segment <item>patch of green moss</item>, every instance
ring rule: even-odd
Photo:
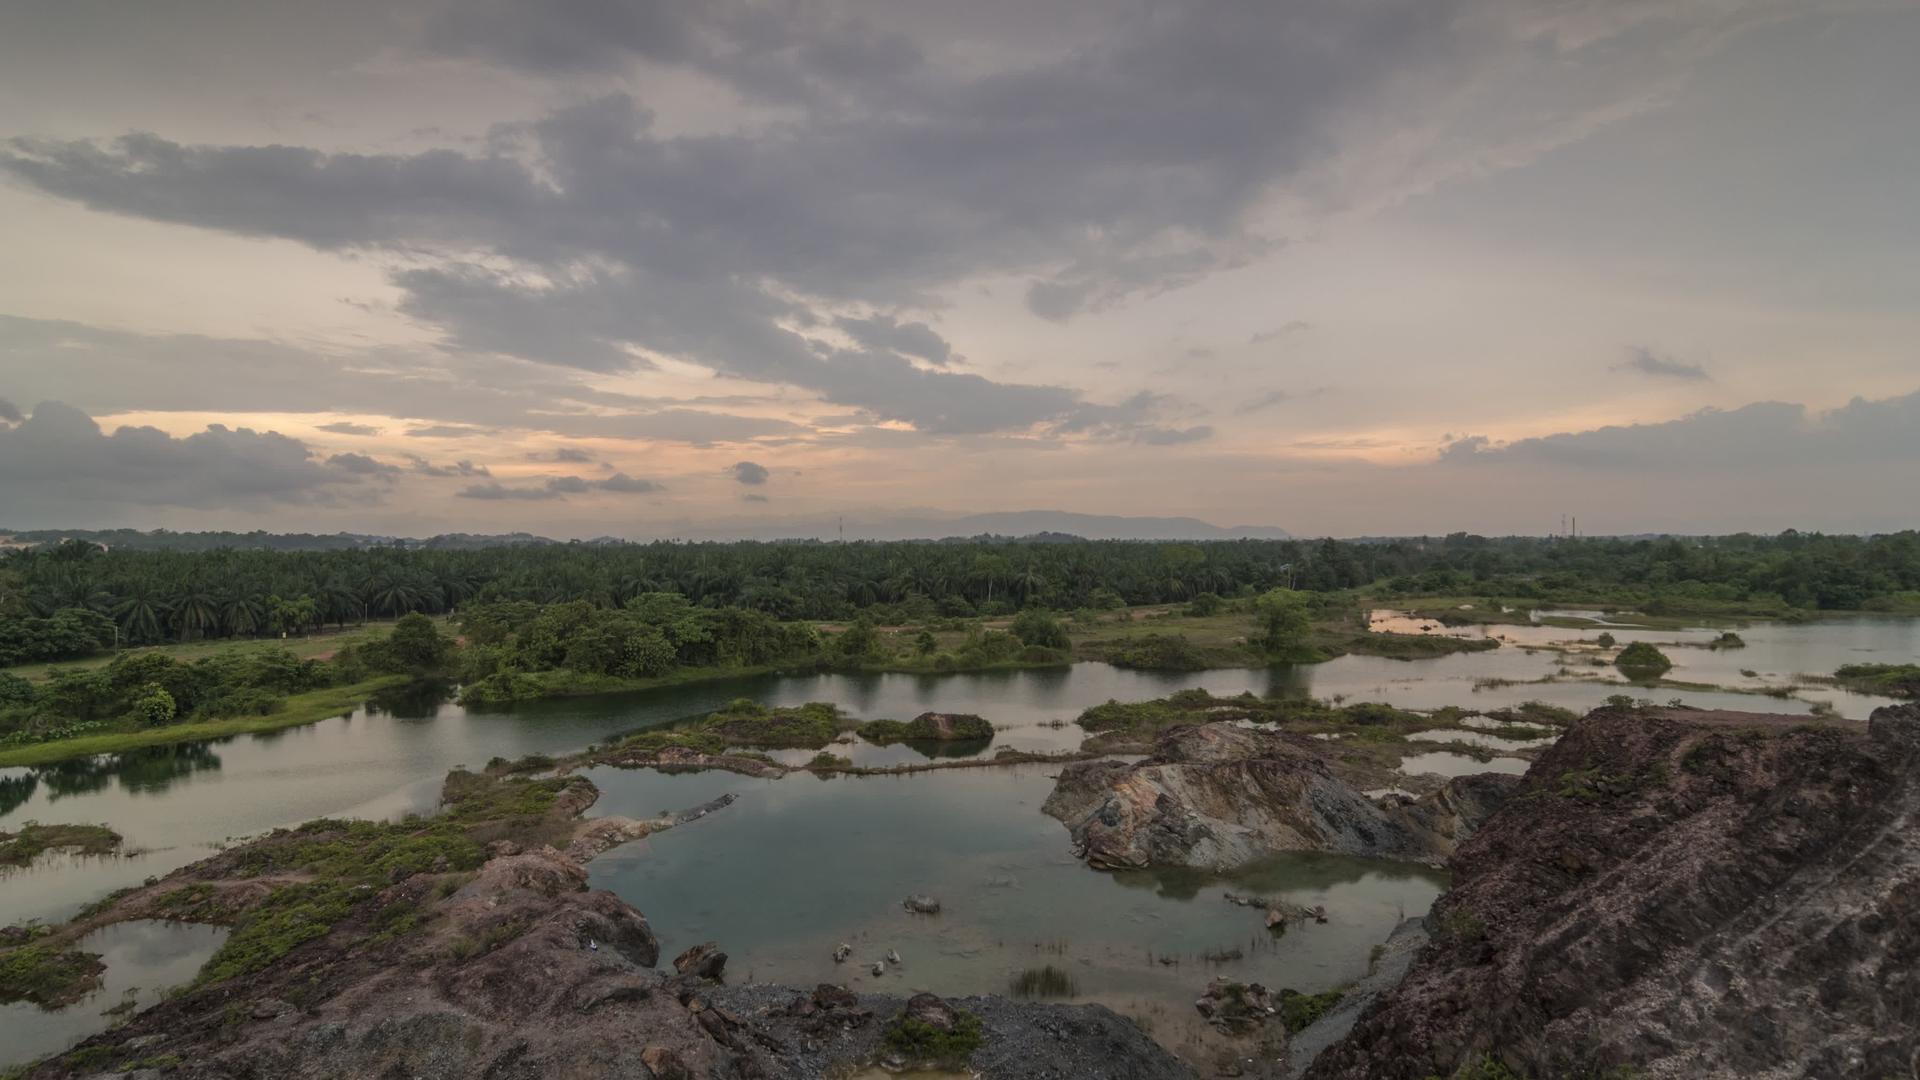
[[[795,707],[768,707],[747,699],[738,699],[699,723],[696,730],[723,740],[727,746],[820,749],[830,743],[843,728],[840,711],[833,704],[814,702]]]
[[[116,851],[123,841],[120,835],[103,825],[81,824],[61,824],[45,825],[28,820],[15,832],[0,831],[0,866],[25,866],[45,852],[51,850],[64,850],[86,855],[105,855]]]
[[[1850,664],[1838,668],[1834,674],[1835,680],[1847,688],[1869,693],[1901,697],[1920,697],[1920,664]]]
[[[903,1015],[886,1029],[883,1040],[889,1048],[912,1060],[957,1065],[964,1063],[982,1043],[983,1027],[978,1015],[955,1009],[955,1027],[950,1031],[941,1031],[923,1022]]]
[[[862,738],[879,745],[910,741],[971,741],[992,739],[995,733],[992,724],[979,716],[969,715],[953,715],[948,718],[947,730],[943,733],[939,724],[930,718],[931,714],[924,714],[911,721],[905,722],[884,719],[869,721],[855,730]]]
[[[1342,1000],[1344,993],[1338,990],[1327,991],[1315,994],[1304,994],[1291,989],[1281,989],[1278,994],[1280,1019],[1289,1032],[1298,1033],[1313,1023]]]
[[[323,936],[350,913],[356,902],[349,887],[330,881],[285,886],[275,891],[248,912],[202,969],[195,981],[196,986],[208,985],[265,968],[301,944]]]
[[[443,783],[441,817],[456,821],[486,821],[515,817],[541,817],[551,812],[559,795],[581,781],[570,777],[538,779],[473,773],[465,770],[453,770]]]
[[[260,844],[242,854],[237,871],[244,876],[303,871],[338,883],[388,884],[416,873],[476,869],[485,859],[482,847],[451,821],[394,823],[322,820],[301,826],[277,842]]]
[[[77,1001],[96,988],[104,968],[99,955],[40,941],[31,941],[0,953],[0,1004],[25,1001],[47,1008],[54,1008]]]

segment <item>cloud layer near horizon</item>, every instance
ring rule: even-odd
[[[1847,0],[1696,0],[1599,6],[1555,0],[1187,1],[1122,10],[1088,0],[959,6],[925,2],[348,0],[327,15],[277,0],[247,10],[188,0],[160,15],[79,1],[0,15],[0,87],[65,102],[52,130],[0,103],[0,208],[25,224],[0,286],[26,300],[0,315],[0,395],[77,407],[27,419],[0,401],[1,435],[22,447],[53,425],[102,463],[142,439],[186,469],[230,478],[227,496],[181,478],[119,497],[97,476],[63,488],[56,461],[0,471],[40,511],[129,515],[130,508],[300,506],[304,512],[522,524],[553,519],[592,535],[670,506],[691,516],[755,503],[774,469],[782,508],[936,501],[959,510],[1048,505],[1123,513],[1165,510],[1344,532],[1345,501],[1300,502],[1324,475],[1415,475],[1464,488],[1492,469],[1897,468],[1914,455],[1895,427],[1911,418],[1913,298],[1888,291],[1918,238],[1870,214],[1854,223],[1833,207],[1878,207],[1914,121],[1884,109],[1841,124],[1813,113],[1902,98],[1920,19]],[[188,265],[210,275],[259,261],[267,270],[195,294]],[[1607,202],[1662,168],[1668,184],[1645,206]],[[77,435],[79,414],[132,420],[133,435]],[[1403,502],[1409,532],[1450,500],[1439,491]],[[1811,220],[1836,232],[1787,245],[1784,231]],[[1798,69],[1807,91],[1765,97]],[[1635,231],[1671,210],[1685,226]],[[1647,265],[1669,276],[1636,292]]]

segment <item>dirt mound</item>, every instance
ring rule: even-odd
[[[1306,1073],[1319,1080],[1480,1075],[1579,1076],[1791,1077],[1913,1076],[1920,1052],[1920,706],[1879,709],[1868,726],[1810,723],[1773,715],[1601,709],[1581,721],[1534,765],[1515,794],[1455,854],[1455,883],[1429,917],[1434,938],[1401,981]]]
[[[1157,739],[1152,757],[1135,764],[1106,761],[1078,763],[1064,768],[1043,810],[1068,826],[1079,852],[1097,869],[1174,865],[1227,871],[1264,856],[1286,852],[1316,851],[1439,863],[1517,781],[1506,777],[1466,777],[1423,799],[1377,802],[1337,776],[1318,740],[1295,734],[1217,723],[1170,728]]]

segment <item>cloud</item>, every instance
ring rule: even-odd
[[[1210,438],[1214,432],[1212,427],[1207,425],[1198,425],[1181,429],[1165,428],[1143,428],[1134,437],[1135,441],[1150,445],[1176,445],[1200,441]]]
[[[509,486],[495,482],[473,485],[458,491],[457,496],[469,499],[499,501],[504,500],[537,501],[558,500],[567,496],[601,491],[623,494],[653,493],[664,489],[656,482],[635,478],[617,472],[598,481],[570,475],[548,477],[541,484],[530,486]]]
[[[1710,381],[1710,376],[1700,365],[1662,356],[1643,346],[1636,346],[1629,349],[1629,358],[1614,366],[1614,370],[1626,370],[1661,378],[1669,378],[1687,381]]]
[[[386,480],[398,471],[363,455],[345,453],[321,460],[302,441],[277,433],[215,425],[180,439],[152,427],[126,425],[106,435],[90,416],[63,403],[47,401],[16,426],[0,429],[0,506],[50,519],[99,513],[101,506],[130,505],[206,508],[379,499]]]
[[[749,461],[740,461],[733,465],[730,470],[737,482],[744,485],[755,486],[766,484],[770,474],[768,469],[756,463]]]
[[[592,455],[584,451],[569,447],[562,447],[548,452],[531,452],[526,455],[527,459],[533,461],[550,461],[560,463],[583,464],[591,463],[595,460]]]
[[[11,423],[19,423],[25,418],[17,407],[4,398],[0,398],[0,421],[5,421]]]
[[[623,493],[651,493],[663,490],[662,486],[655,481],[630,477],[623,473],[617,472],[597,482],[594,486],[607,491]]]
[[[417,455],[407,455],[412,471],[425,475],[435,477],[490,477],[491,473],[486,466],[475,464],[469,460],[462,459],[450,465],[439,465]]]
[[[835,324],[858,344],[869,349],[892,351],[945,366],[952,358],[951,346],[924,322],[899,323],[891,316],[875,315],[864,319],[843,316],[836,319]]]
[[[742,501],[758,503],[765,503],[769,502],[768,496],[759,493],[747,492],[741,495]]]
[[[0,173],[38,191],[102,211],[384,259],[405,314],[439,330],[452,354],[509,357],[580,372],[629,372],[669,356],[760,383],[791,385],[934,435],[1026,430],[1091,404],[1074,388],[1006,383],[914,366],[950,364],[953,347],[925,324],[865,312],[932,307],[943,291],[996,274],[1026,281],[1028,309],[1049,320],[1180,287],[1269,252],[1287,239],[1262,226],[1262,210],[1279,193],[1311,215],[1430,186],[1435,178],[1516,165],[1647,93],[1650,73],[1631,65],[1574,83],[1552,101],[1513,90],[1585,62],[1626,33],[1719,31],[1756,16],[1731,4],[1580,24],[1498,0],[1391,0],[1385,3],[1171,4],[1041,43],[1014,25],[991,31],[1005,48],[975,48],[908,12],[865,16],[839,4],[790,6],[776,18],[755,6],[671,0],[638,5],[480,0],[412,10],[421,36],[399,46],[568,81],[565,107],[473,134],[469,151],[346,152],[296,145],[199,145],[145,132],[101,140],[16,138],[0,144]],[[781,120],[686,131],[623,94],[581,99],[642,63],[717,81],[743,101],[778,105]],[[831,326],[856,347],[822,352],[811,328]],[[1424,144],[1377,138],[1385,122]],[[1675,66],[1692,53],[1679,46],[1652,54]]]
[[[397,475],[401,470],[396,466],[381,462],[367,455],[349,452],[332,455],[325,460],[327,465],[355,475],[390,477]]]
[[[1253,333],[1249,339],[1248,344],[1255,345],[1278,339],[1284,337],[1305,332],[1311,328],[1311,324],[1301,320],[1292,320],[1277,328]]]
[[[454,424],[433,424],[431,425],[416,425],[407,428],[404,433],[407,437],[422,438],[459,438],[491,434],[488,430],[468,425]]]
[[[319,430],[327,431],[332,433],[355,436],[374,436],[380,434],[381,429],[372,426],[343,421],[319,425]]]
[[[1877,400],[1856,398],[1844,407],[1821,413],[1798,404],[1762,402],[1731,410],[1708,409],[1668,422],[1600,427],[1497,444],[1483,435],[1448,440],[1440,455],[1441,463],[1451,465],[1521,464],[1595,470],[1633,470],[1652,476],[1693,468],[1753,471],[1920,463],[1920,391],[1903,396]]]
[[[1272,390],[1257,396],[1248,401],[1237,409],[1238,414],[1245,415],[1264,410],[1286,402],[1292,400],[1294,395],[1286,390]]]

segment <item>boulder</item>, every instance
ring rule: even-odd
[[[727,954],[721,951],[716,942],[705,942],[691,947],[674,959],[673,966],[677,972],[683,975],[719,981],[727,960]]]
[[[915,894],[907,897],[903,902],[903,906],[908,912],[928,915],[941,913],[941,904],[939,900],[930,896],[922,894]]]

